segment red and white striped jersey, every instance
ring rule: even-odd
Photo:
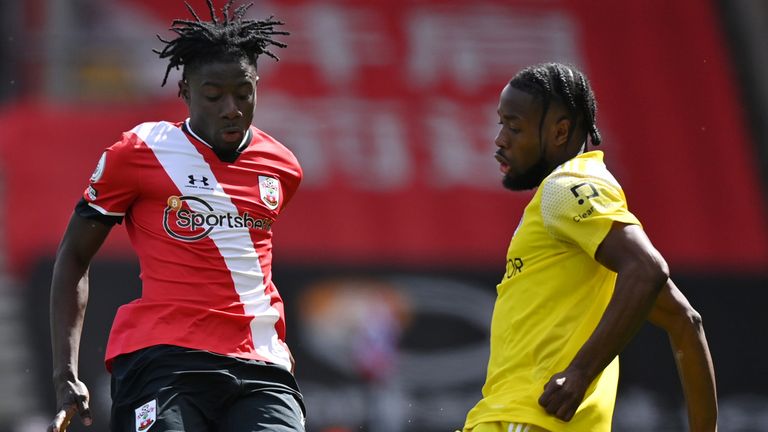
[[[123,139],[106,150],[84,193],[87,204],[103,215],[124,216],[126,229],[141,264],[142,297],[119,308],[112,327],[106,354],[107,368],[115,356],[153,345],[166,344],[204,350],[240,358],[264,360],[290,369],[290,357],[285,341],[284,306],[271,277],[272,225],[298,187],[302,174],[298,161],[290,151],[270,136],[254,127],[246,134],[240,155],[235,162],[223,162],[216,156],[211,147],[179,123],[158,122],[142,124],[123,134]]]

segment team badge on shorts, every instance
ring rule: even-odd
[[[280,189],[280,185],[277,179],[267,176],[259,176],[259,186],[261,199],[268,208],[272,210],[276,209],[279,203]]]
[[[156,400],[154,399],[146,403],[135,410],[135,422],[136,432],[140,432],[147,431],[155,423],[156,419]]]

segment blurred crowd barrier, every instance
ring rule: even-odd
[[[530,194],[504,191],[493,155],[498,93],[519,68],[542,61],[569,62],[589,75],[596,94],[607,162],[627,193],[629,205],[672,268],[673,277],[703,316],[712,347],[721,391],[722,431],[768,431],[765,355],[766,326],[759,320],[768,295],[768,221],[759,158],[766,146],[747,128],[754,113],[740,98],[743,73],[734,69],[720,7],[705,0],[592,1],[568,0],[375,0],[257,0],[248,17],[277,16],[291,33],[277,63],[265,57],[259,61],[259,100],[254,123],[293,149],[303,166],[306,180],[275,227],[275,280],[287,303],[289,340],[298,361],[298,376],[308,402],[310,431],[445,431],[460,427],[467,410],[478,400],[485,371],[490,314],[508,243]],[[166,87],[159,87],[167,64],[154,54],[174,18],[190,18],[181,0],[35,0],[0,4],[1,20],[10,35],[0,43],[2,86],[0,112],[0,174],[3,184],[2,283],[4,304],[25,306],[0,308],[0,321],[15,324],[0,364],[0,382],[13,382],[18,401],[0,400],[0,432],[35,430],[53,411],[49,364],[47,298],[52,258],[71,211],[104,149],[141,121],[184,120],[187,111],[176,95],[179,72],[173,70]],[[616,419],[616,431],[683,431],[683,405],[671,354],[662,333],[647,327],[624,355]],[[109,381],[101,361],[114,309],[139,295],[138,271],[124,229],[116,228],[96,259],[82,355],[83,370],[94,394],[98,430],[106,430]],[[189,1],[200,16],[208,16],[204,0]],[[16,417],[19,399],[33,414]]]

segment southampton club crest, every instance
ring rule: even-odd
[[[261,199],[263,202],[269,209],[274,210],[278,207],[280,198],[280,185],[278,180],[272,177],[266,176],[259,176],[259,187]]]
[[[135,428],[136,432],[143,432],[149,430],[152,425],[156,422],[156,400],[154,399],[135,409]]]

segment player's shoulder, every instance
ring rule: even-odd
[[[600,151],[592,151],[581,154],[558,166],[550,175],[546,177],[542,183],[542,188],[546,191],[557,192],[563,190],[569,191],[573,186],[586,182],[600,185],[606,187],[617,189],[621,188],[620,184],[608,169],[603,160],[603,153]]]
[[[251,126],[250,129],[253,135],[254,144],[259,145],[273,151],[291,153],[289,149],[281,142],[266,132],[254,126]]]
[[[283,161],[288,164],[297,166],[299,165],[298,160],[292,151],[281,142],[264,131],[252,125],[250,129],[253,135],[253,144],[262,151],[272,154],[276,158]]]
[[[165,135],[159,132],[175,130],[180,130],[182,122],[154,121],[148,121],[140,123],[132,128],[122,133],[120,140],[109,147],[109,150],[123,152],[128,152],[135,151],[142,148],[144,143],[150,136],[157,135]]]
[[[551,179],[576,178],[592,178],[614,184],[618,187],[618,182],[608,169],[604,161],[604,155],[602,151],[591,151],[580,154],[557,167],[550,175]]]
[[[565,203],[580,206],[585,200],[599,196],[611,197],[612,200],[622,200],[621,186],[604,164],[602,151],[593,151],[579,155],[557,167],[551,174],[544,179],[540,188],[542,206],[551,206],[562,207]]]

